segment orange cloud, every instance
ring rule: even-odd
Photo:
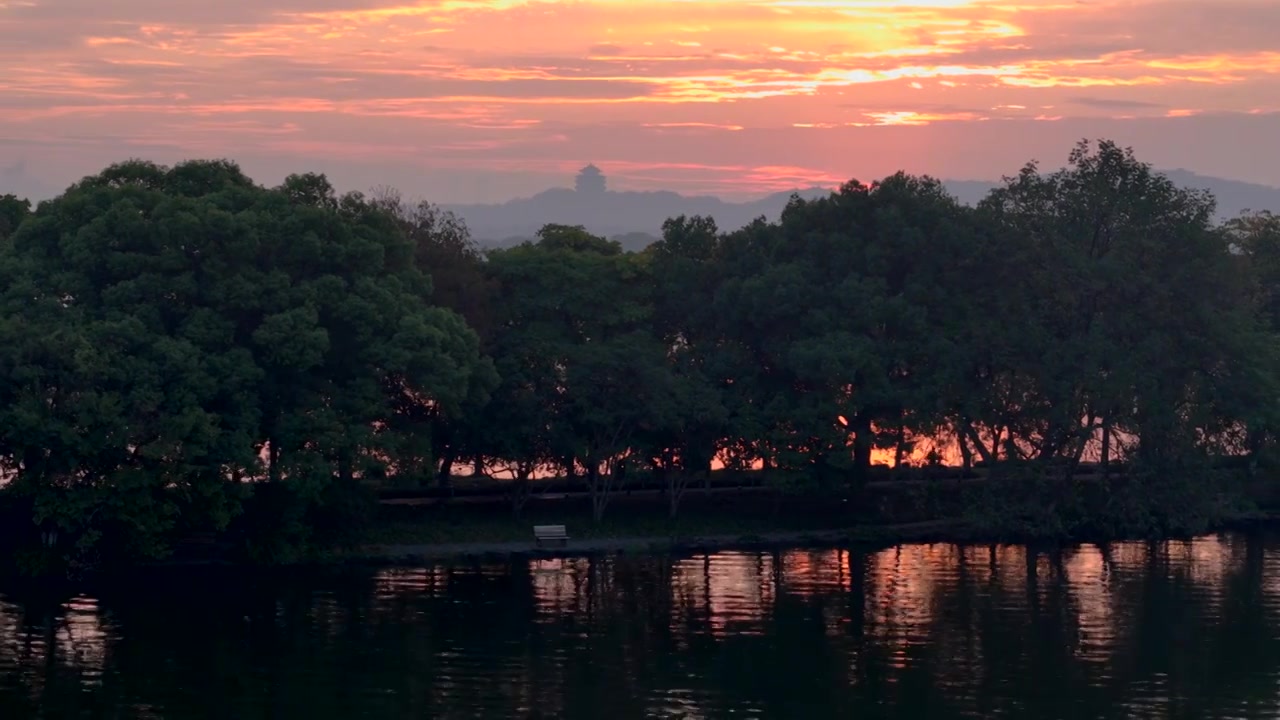
[[[640,158],[666,152],[672,138],[691,134],[741,153],[727,138],[751,130],[791,132],[800,143],[820,129],[953,126],[1000,120],[1167,118],[1262,111],[1257,98],[1280,97],[1280,63],[1272,28],[1280,26],[1280,3],[1251,0],[1092,0],[674,0],[224,0],[218,5],[140,0],[29,0],[0,4],[0,131],[13,142],[53,136],[102,137],[105,149],[122,133],[195,150],[221,142],[227,154],[260,148],[271,128],[289,127],[288,140],[272,143],[271,152],[306,154],[330,147],[335,155],[359,157],[372,133],[395,131],[393,149],[410,146],[473,154],[476,164],[497,168],[496,156],[534,146],[566,145],[591,128],[625,129],[648,144],[626,148]]]

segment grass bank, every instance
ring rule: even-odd
[[[574,497],[531,501],[519,518],[502,506],[463,503],[426,506],[384,506],[362,543],[339,554],[340,558],[385,561],[472,555],[534,553],[533,524],[564,524],[572,540],[562,554],[616,551],[691,549],[800,545],[891,544],[917,541],[1064,543],[1189,536],[1212,531],[1274,523],[1280,514],[1277,483],[1262,479],[1216,475],[1211,482],[1195,477],[1155,481],[1130,478],[1014,479],[999,482],[938,480],[926,482],[881,483],[858,494],[746,492],[690,493],[676,518],[667,517],[665,499],[651,495],[617,496],[601,523],[591,521],[589,501]]]
[[[762,497],[758,493],[718,494],[710,497],[693,494],[675,518],[669,518],[663,497],[619,497],[613,501],[602,521],[592,521],[589,501],[579,498],[531,500],[518,517],[504,506],[481,506],[464,504],[417,507],[393,506],[380,508],[379,515],[364,537],[363,545],[424,544],[451,544],[485,542],[530,542],[534,525],[551,524],[565,525],[573,539],[590,540],[625,537],[686,538],[713,535],[747,535],[763,533],[828,531],[847,527],[855,518],[849,513],[833,510],[831,499]],[[844,504],[840,499],[833,500],[837,509]]]

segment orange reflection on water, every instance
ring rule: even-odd
[[[730,634],[757,634],[762,631],[761,622],[772,609],[776,591],[775,564],[772,556],[738,552],[722,552],[697,556],[677,561],[672,569],[671,592],[686,607],[696,607],[710,627],[711,634],[718,637]]]
[[[1104,662],[1111,659],[1115,642],[1115,619],[1113,589],[1110,566],[1106,561],[1100,547],[1087,545],[1076,549],[1064,563],[1071,598],[1078,617],[1076,655],[1082,659],[1093,662]]]
[[[790,595],[807,598],[815,598],[826,595],[851,592],[855,588],[854,573],[861,573],[861,566],[853,567],[851,551],[841,549],[795,550],[780,554],[781,576],[780,592]],[[846,626],[849,622],[847,605],[823,603],[821,607],[826,635],[840,639],[846,632]]]
[[[80,668],[84,676],[84,682],[96,684],[101,682],[101,677],[106,665],[108,636],[97,600],[86,596],[78,596],[62,605],[63,619],[55,637],[58,656]]]
[[[531,560],[529,564],[535,603],[540,615],[574,613],[583,607],[585,582],[591,570],[591,560],[587,558],[551,558]]]
[[[954,558],[943,556],[938,560],[948,561],[936,568],[935,572],[944,575],[954,572],[957,577],[956,582],[964,582],[1008,592],[1018,590],[1025,586],[1027,578],[1027,555],[1024,547],[1009,545],[973,545],[955,548]]]
[[[1169,541],[1165,547],[1171,571],[1184,573],[1194,584],[1217,590],[1222,588],[1230,571],[1239,565],[1237,561],[1243,559],[1244,544],[1233,544],[1226,536],[1206,536],[1187,541]],[[1206,593],[1205,599],[1211,607],[1217,607],[1221,599],[1220,592]]]
[[[374,576],[375,594],[379,599],[405,594],[437,596],[441,595],[447,590],[449,575],[448,568],[444,566],[432,566],[419,568],[391,568],[380,570]]]
[[[933,612],[936,588],[935,578],[939,570],[954,566],[960,551],[953,545],[931,544],[902,546],[881,551],[868,557],[865,608],[866,633],[891,649],[890,667],[901,670],[909,664],[912,650],[922,644],[934,619]]]
[[[782,590],[788,594],[805,597],[821,594],[828,594],[836,590],[848,591],[852,585],[849,550],[796,550],[784,552],[780,556]]]

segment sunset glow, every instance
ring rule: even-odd
[[[710,0],[537,2],[520,0],[229,0],[216,4],[122,0],[0,0],[0,164],[56,184],[130,154],[168,161],[189,156],[227,155],[266,172],[307,166],[338,169],[356,182],[391,167],[396,177],[447,177],[470,184],[455,194],[512,194],[511,178],[560,178],[587,159],[600,163],[622,189],[664,187],[746,194],[890,172],[900,166],[937,174],[987,176],[1038,155],[1056,162],[1083,132],[1144,138],[1158,161],[1280,185],[1280,173],[1225,156],[1217,168],[1179,142],[1228,120],[1275,130],[1280,109],[1280,52],[1274,48],[1280,5],[1270,0],[1016,0]],[[1015,134],[1026,141],[980,154],[958,145],[996,142]]]

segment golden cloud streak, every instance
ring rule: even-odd
[[[1262,40],[1227,44],[1197,33],[1192,13],[1177,14],[1180,0],[1090,0],[655,0],[387,0],[379,6],[343,10],[270,12],[273,0],[225,0],[226,20],[183,20],[182,2],[156,16],[113,15],[108,3],[86,16],[26,20],[37,5],[0,1],[0,119],[9,137],[47,137],[53,124],[71,137],[101,131],[197,145],[205,132],[233,150],[237,141],[282,152],[322,152],[335,135],[385,127],[410,128],[391,145],[369,144],[368,152],[399,152],[402,145],[491,158],[522,143],[565,143],[575,129],[638,128],[660,148],[694,139],[728,143],[740,131],[774,128],[809,138],[800,130],[972,123],[1014,118],[1050,121],[1080,117],[1171,117],[1274,109],[1257,99],[1280,96],[1280,54]],[[814,169],[771,167],[732,170],[760,188],[813,177]]]

